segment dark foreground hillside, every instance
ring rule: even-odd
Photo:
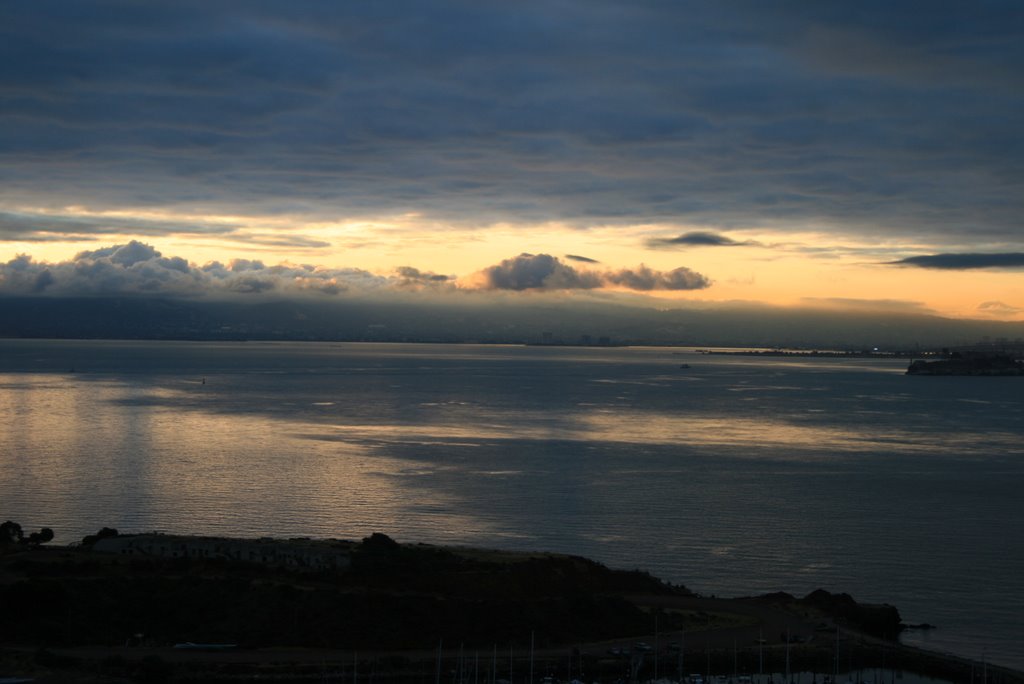
[[[0,640],[56,646],[118,644],[140,633],[148,644],[170,644],[183,641],[236,643],[248,646],[288,646],[413,649],[444,638],[480,645],[516,640],[542,624],[545,642],[572,643],[643,632],[650,622],[647,613],[623,598],[628,594],[688,594],[684,589],[672,588],[643,573],[615,571],[583,558],[542,554],[526,556],[449,550],[427,546],[397,545],[381,535],[352,546],[351,567],[343,571],[304,571],[217,559],[128,557],[91,553],[86,549],[39,549],[4,558],[5,586],[0,587],[0,602],[9,608],[0,617]],[[678,627],[678,620],[667,619],[666,629]]]
[[[787,658],[795,668],[831,671],[838,642],[844,668],[876,666],[878,661],[953,678],[971,665],[899,647],[892,640],[902,627],[895,607],[860,605],[848,596],[818,590],[802,600],[785,594],[732,600],[701,597],[640,572],[613,570],[585,558],[545,553],[531,554],[399,544],[380,534],[358,542],[233,540],[148,535],[109,537],[71,548],[47,548],[38,544],[6,545],[0,553],[0,678],[14,674],[41,677],[40,681],[214,681],[274,677],[308,677],[340,682],[346,669],[393,681],[436,681],[437,668],[465,670],[471,652],[479,679],[501,675],[496,654],[515,682],[525,675],[532,658],[536,671],[565,679],[585,673],[589,682],[652,677],[659,662],[664,674],[682,666],[682,658],[712,672],[781,671]],[[313,558],[320,544],[345,561],[342,566],[323,569],[275,563],[274,558],[295,558],[297,547]],[[206,550],[258,548],[265,563],[205,556]],[[492,654],[491,675],[480,676],[479,653]],[[1012,673],[989,669],[990,681],[1019,681]]]

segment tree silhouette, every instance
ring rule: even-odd
[[[51,528],[44,527],[38,532],[33,532],[26,538],[22,540],[22,543],[32,546],[37,546],[50,541],[54,538],[54,534]]]
[[[23,532],[20,524],[8,520],[0,525],[0,545],[18,544],[22,543],[23,537]]]
[[[85,546],[90,546],[101,539],[119,536],[118,530],[113,528],[104,527],[95,534],[84,536],[81,543]]]
[[[26,537],[20,524],[9,520],[0,525],[0,546],[19,545],[31,546],[35,547],[48,542],[54,538],[54,534],[51,528],[44,527],[38,532],[33,532]]]

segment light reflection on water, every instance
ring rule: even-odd
[[[1013,432],[973,432],[924,434],[893,426],[880,426],[869,432],[848,427],[797,423],[767,418],[682,416],[609,408],[586,410],[582,407],[570,422],[552,421],[548,414],[524,412],[516,418],[524,422],[436,423],[417,425],[337,424],[326,426],[310,426],[309,431],[294,434],[309,439],[359,444],[376,442],[464,447],[480,446],[486,440],[550,440],[659,445],[681,445],[691,447],[758,447],[741,452],[731,452],[734,457],[758,458],[766,449],[785,450],[789,456],[782,456],[776,451],[767,452],[771,458],[812,459],[833,459],[838,452],[854,453],[883,450],[899,453],[933,453],[972,447],[982,442],[1008,449],[1019,448],[1020,435]],[[487,412],[478,408],[481,418]]]
[[[107,524],[125,529],[248,535],[362,537],[378,529],[404,540],[550,549],[588,555],[617,566],[640,567],[705,593],[734,594],[784,590],[802,594],[820,586],[898,605],[907,621],[939,624],[940,630],[908,639],[976,656],[987,646],[990,659],[1023,667],[1024,551],[1012,542],[1024,527],[1019,495],[1023,472],[1024,393],[1014,379],[905,377],[901,361],[681,356],[670,350],[438,347],[434,346],[17,342],[0,343],[0,513],[29,527],[52,526],[66,543]]]

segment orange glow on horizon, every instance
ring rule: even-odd
[[[682,266],[711,278],[711,286],[700,290],[636,292],[620,287],[607,287],[606,291],[630,296],[643,295],[669,305],[745,302],[784,306],[829,306],[831,301],[880,302],[884,308],[903,302],[906,310],[952,317],[1015,321],[1024,320],[1019,273],[1007,271],[942,271],[885,264],[907,254],[940,250],[920,244],[884,244],[846,239],[837,248],[835,236],[822,232],[731,231],[739,246],[693,246],[685,248],[653,248],[646,243],[651,237],[680,234],[697,228],[674,225],[602,225],[585,228],[558,222],[525,226],[504,223],[477,227],[445,224],[411,213],[370,220],[327,220],[317,217],[203,214],[165,210],[121,210],[68,207],[59,210],[18,206],[17,212],[67,221],[73,234],[75,221],[115,220],[110,233],[85,233],[48,241],[13,241],[0,244],[0,262],[25,253],[42,262],[64,262],[80,252],[136,240],[152,245],[165,256],[179,256],[196,265],[242,257],[274,265],[285,262],[328,268],[356,268],[387,276],[404,266],[458,278],[460,288],[473,287],[475,273],[521,253],[550,254],[574,269],[604,271],[645,266],[665,272]],[[177,224],[195,228],[179,233],[165,228]],[[580,255],[597,263],[569,260],[566,255]],[[131,231],[132,221],[144,224],[146,231]]]

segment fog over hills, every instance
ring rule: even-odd
[[[892,311],[856,310],[856,306],[784,308],[740,304],[710,308],[656,308],[650,305],[572,298],[517,298],[501,299],[460,296],[425,300],[413,297],[384,299],[358,298],[325,301],[306,298],[261,299],[257,301],[189,299],[162,297],[123,296],[119,297],[0,297],[0,337],[50,338],[395,341],[510,343],[622,344],[756,346],[787,346],[848,349],[871,347],[907,349],[975,343],[985,337],[1015,339],[1024,336],[1024,324],[952,319],[897,309]]]
[[[642,265],[611,270],[577,255],[520,254],[461,278],[407,266],[380,274],[355,267],[341,268],[240,259],[199,265],[134,241],[82,252],[62,262],[41,261],[25,254],[0,265],[0,336],[45,338],[232,339],[520,343],[784,346],[848,349],[936,347],[970,344],[985,338],[1024,338],[1024,323],[945,318],[919,302],[900,299],[805,298],[791,307],[739,301],[708,301],[700,295],[712,284],[702,274],[684,267],[661,271]],[[979,307],[980,316],[1004,314],[1000,302]]]

